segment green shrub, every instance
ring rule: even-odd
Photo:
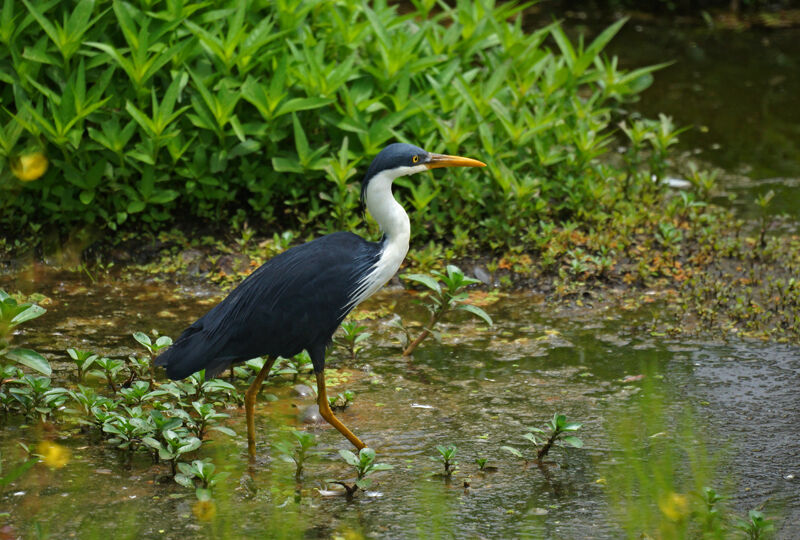
[[[179,0],[104,1],[3,0],[0,23],[0,227],[10,235],[27,235],[43,226],[56,230],[148,227],[156,231],[177,220],[222,223],[242,209],[269,225],[323,232],[357,225],[358,189],[354,166],[362,170],[383,146],[399,138],[432,150],[474,156],[489,164],[485,171],[451,171],[446,182],[429,175],[399,182],[418,241],[446,239],[456,230],[477,239],[478,248],[498,249],[524,241],[526,230],[540,220],[602,219],[649,184],[649,171],[614,169],[603,161],[619,117],[618,106],[648,86],[655,66],[625,72],[600,52],[625,21],[616,22],[589,44],[571,43],[558,23],[530,32],[522,29],[523,4],[459,1],[452,8],[432,0],[414,0],[412,10],[403,14],[383,1],[240,1],[190,3]],[[658,158],[650,164],[657,173],[664,169],[659,122],[651,124],[643,140]],[[44,153],[50,164],[40,179],[33,158]],[[30,162],[33,172],[26,177],[18,172]]]

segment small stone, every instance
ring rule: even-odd
[[[250,268],[250,260],[248,256],[243,254],[229,254],[223,256],[218,260],[217,265],[218,269],[227,275],[233,275],[243,273]]]
[[[197,249],[187,249],[180,252],[179,257],[181,261],[185,264],[189,264],[194,262],[198,262],[203,259],[204,255],[203,252]]]
[[[315,397],[315,392],[310,386],[303,384],[298,384],[293,387],[293,394],[298,397],[307,398],[311,397],[311,398]]]
[[[321,424],[325,423],[325,421],[320,414],[318,408],[317,404],[312,404],[303,409],[299,416],[300,421],[305,424]]]
[[[473,269],[473,274],[474,272],[475,277],[485,284],[490,286],[492,283],[492,279],[491,275],[487,270],[480,266],[476,265]]]

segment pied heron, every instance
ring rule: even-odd
[[[234,363],[261,356],[267,356],[265,363],[246,393],[245,401],[249,454],[255,456],[254,404],[261,386],[278,356],[287,358],[306,350],[311,358],[317,382],[317,402],[321,416],[360,450],[367,446],[333,415],[326,394],[324,374],[325,352],[338,326],[353,308],[381,288],[398,270],[409,248],[410,226],[408,215],[392,194],[392,183],[396,178],[441,167],[484,167],[485,163],[469,158],[431,153],[411,144],[394,143],[383,149],[370,164],[361,186],[362,201],[385,235],[379,242],[370,242],[351,232],[336,232],[291,248],[267,261],[250,275],[221,302],[185,330],[170,348],[156,359],[156,365],[165,366],[169,379],[182,379],[204,368],[207,377],[213,377]]]

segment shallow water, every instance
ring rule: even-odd
[[[329,393],[349,388],[356,393],[355,403],[339,417],[395,469],[375,475],[377,497],[359,493],[353,501],[318,494],[328,478],[347,478],[347,470],[336,452],[349,444],[332,428],[299,426],[297,418],[310,401],[292,395],[289,378],[276,376],[266,389],[279,399],[257,403],[258,461],[248,473],[243,410],[231,408],[229,425],[240,435],[234,441],[221,435],[197,453],[233,473],[219,491],[216,518],[210,525],[197,520],[192,510],[195,500],[192,492],[164,478],[167,469],[140,455],[128,466],[116,451],[69,426],[54,435],[73,452],[68,466],[52,471],[40,464],[1,493],[0,510],[8,512],[11,529],[28,537],[37,523],[53,538],[102,536],[116,530],[130,531],[132,537],[160,538],[209,537],[329,537],[360,533],[375,538],[480,537],[615,538],[623,534],[609,506],[605,477],[620,457],[610,418],[625,414],[637,405],[644,381],[623,382],[623,378],[646,373],[666,399],[670,413],[694,410],[693,435],[717,453],[716,466],[704,465],[711,482],[731,498],[727,505],[739,514],[763,505],[768,512],[782,516],[780,538],[800,537],[800,492],[797,488],[800,450],[800,348],[744,341],[719,343],[654,336],[641,330],[656,305],[632,312],[610,307],[552,309],[533,296],[516,295],[486,307],[497,324],[489,330],[462,319],[445,326],[443,343],[425,342],[411,361],[401,357],[384,318],[369,323],[374,334],[358,361],[351,363],[337,349],[329,354],[329,365],[349,375],[349,380]],[[136,350],[131,331],[157,329],[173,336],[218,298],[211,293],[156,284],[89,283],[74,275],[44,273],[26,285],[52,299],[47,312],[15,340],[49,355],[56,369],[55,378],[68,385],[64,349],[68,346],[93,349],[118,358]],[[504,444],[524,449],[521,437],[527,426],[540,426],[557,411],[582,423],[583,449],[554,449],[543,470],[499,450]],[[324,455],[307,466],[303,483],[296,487],[291,468],[278,459],[270,445],[289,425],[316,432]],[[19,460],[18,440],[34,445],[47,434],[12,417],[0,433],[0,448],[5,462]],[[449,484],[435,475],[441,465],[431,460],[437,444],[456,444],[460,466]],[[374,308],[394,302],[401,314],[418,312],[405,292],[386,292],[366,306]],[[499,470],[480,474],[472,460],[482,456]],[[300,515],[287,503],[300,488]],[[666,427],[666,437],[678,439],[678,424]]]

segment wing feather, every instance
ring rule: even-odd
[[[313,241],[290,249],[266,262],[246,279],[219,304],[185,330],[172,346],[156,360],[157,365],[166,365],[169,378],[182,378],[203,368],[211,377],[232,363],[266,355],[288,357],[313,346],[327,344],[338,326],[353,306],[348,305],[364,275],[370,271],[380,256],[380,245],[366,241],[354,234],[342,232],[324,236]]]

